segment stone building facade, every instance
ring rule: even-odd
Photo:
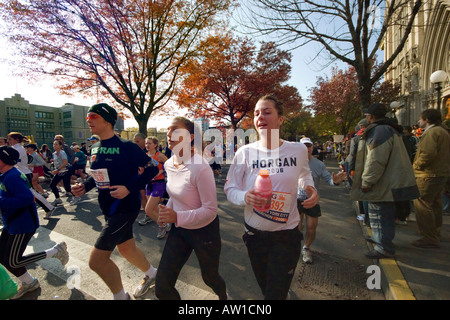
[[[421,10],[417,15],[410,35],[402,51],[385,74],[385,79],[399,83],[401,87],[401,95],[399,99],[399,108],[395,111],[401,125],[415,125],[422,111],[429,108],[439,108],[444,116],[450,119],[450,84],[449,80],[450,70],[450,0],[424,0]],[[384,52],[384,56],[386,60],[391,56],[403,34],[405,27],[401,22],[389,28],[381,48]],[[430,79],[431,73],[441,69],[447,73],[447,78],[441,85],[440,93],[442,97],[438,103],[438,93]],[[410,6],[405,8],[401,16],[407,16],[411,12],[414,1],[410,1]]]
[[[89,106],[84,106],[67,103],[59,108],[32,104],[26,100],[18,93],[13,96],[0,101],[0,136],[4,137],[11,132],[19,132],[26,136],[32,136],[34,140],[39,146],[45,143],[51,147],[55,134],[63,134],[66,144],[86,142],[91,135],[90,130],[86,122],[86,116]],[[115,129],[121,132],[124,128],[124,121],[119,117]]]

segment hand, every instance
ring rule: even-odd
[[[58,170],[52,170],[51,173],[52,175],[56,175],[58,172]]]
[[[80,183],[77,183],[71,187],[71,191],[73,195],[79,197],[85,194],[85,188],[84,184]]]
[[[365,186],[361,186],[361,190],[363,193],[367,193],[367,192],[371,191],[372,188],[370,187]]]
[[[264,207],[266,204],[267,203],[267,199],[261,196],[260,195],[255,189],[250,189],[245,195],[245,202],[250,205],[256,207]]]
[[[122,199],[129,195],[130,192],[129,191],[126,187],[122,185],[117,185],[119,186],[110,186],[110,188],[109,189],[113,191],[110,191],[110,195],[114,198],[118,199]]]
[[[305,188],[305,192],[307,193],[308,197],[306,200],[304,200],[302,204],[305,209],[309,209],[315,206],[319,201],[319,197],[316,189],[313,187],[309,185]]]
[[[340,184],[342,181],[347,180],[347,175],[345,171],[342,171],[337,174],[333,173],[332,174],[332,179],[334,184]]]
[[[157,223],[161,226],[168,223],[176,223],[177,221],[177,214],[172,208],[164,206],[165,205],[159,205],[159,215]]]

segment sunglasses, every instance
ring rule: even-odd
[[[88,115],[87,114],[86,120],[95,120],[101,117],[100,115],[93,113]]]
[[[309,147],[308,148],[312,146],[312,144],[306,143],[305,142],[305,146]]]

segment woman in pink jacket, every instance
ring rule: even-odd
[[[221,248],[216,188],[213,172],[205,159],[194,150],[194,123],[182,117],[173,118],[167,134],[169,148],[173,152],[173,156],[165,162],[164,166],[167,174],[167,189],[170,199],[166,206],[160,205],[158,224],[162,225],[168,223],[173,224],[168,236],[156,277],[155,290],[156,296],[160,299],[180,299],[180,295],[175,288],[175,283],[182,268],[193,251],[195,251],[201,270],[202,277],[205,282],[218,296],[222,300],[227,300],[226,285],[218,271]]]

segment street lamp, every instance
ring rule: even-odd
[[[400,107],[400,103],[398,101],[394,101],[390,103],[391,113],[392,114],[392,118],[396,118],[396,114],[395,114],[397,109]]]
[[[438,110],[442,109],[441,108],[440,103],[441,96],[441,92],[442,86],[441,88],[441,83],[446,81],[447,77],[447,73],[446,72],[442,70],[438,70],[438,71],[433,72],[430,77],[430,79],[431,83],[435,84],[435,89],[437,92],[437,102]]]

